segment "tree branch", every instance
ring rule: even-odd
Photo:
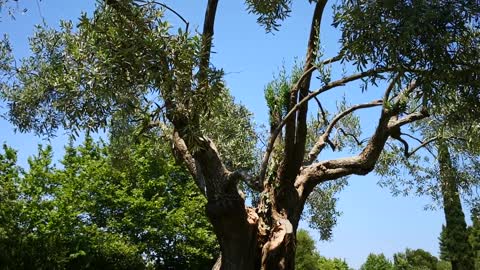
[[[327,1],[328,0],[319,0],[316,4],[314,14],[312,20],[307,52],[305,69],[308,69],[313,66],[319,49],[319,42],[320,28],[322,17]],[[307,131],[307,122],[308,102],[299,108],[297,119],[297,126],[295,140],[295,155],[294,168],[291,172],[296,175],[302,163],[306,149],[305,150]],[[300,86],[298,99],[300,100],[309,94],[311,79],[311,73],[310,78],[306,79]]]
[[[317,98],[319,97],[314,97],[314,98],[317,103],[321,113],[323,122],[324,122],[324,125],[328,125],[329,123],[329,122],[327,118],[326,113],[319,99]]]
[[[193,176],[198,187],[201,191],[204,196],[206,196],[206,185],[205,180],[200,168],[198,167],[196,161],[190,153],[184,141],[180,136],[177,131],[174,131],[172,137],[173,144],[174,148],[174,151],[177,155],[183,162],[186,166],[192,176]]]
[[[406,158],[408,158],[414,154],[419,150],[424,147],[425,147],[429,144],[439,139],[439,137],[432,137],[434,138],[430,138],[430,139],[423,142],[421,142],[423,143],[412,150],[412,151],[408,153],[408,150],[407,153]],[[432,154],[430,151],[430,150],[428,151]]]
[[[398,120],[391,121],[388,125],[388,129],[391,130],[405,125],[425,118],[429,116],[429,114],[428,113],[424,111],[419,111],[421,112],[416,112],[409,114],[402,118]]]
[[[374,133],[366,146],[359,155],[351,157],[342,158],[318,162],[303,168],[296,180],[295,186],[302,200],[305,200],[309,194],[317,184],[323,182],[354,174],[360,175],[364,175],[372,171],[388,139],[392,134],[392,132],[399,132],[399,128],[404,125],[427,117],[428,113],[424,111],[410,114],[398,120],[397,116],[400,112],[402,98],[399,98],[391,108],[383,107],[378,124]],[[418,84],[414,82],[402,93],[402,97],[407,97]]]
[[[324,148],[334,127],[341,119],[357,110],[361,109],[374,107],[379,106],[383,104],[382,100],[376,100],[369,103],[360,104],[353,106],[338,114],[331,122],[326,129],[324,133],[320,136],[318,140],[312,148],[308,155],[306,164],[310,164],[316,159],[318,155]]]
[[[204,89],[208,86],[207,75],[210,62],[210,57],[213,37],[214,35],[214,25],[216,13],[217,8],[218,0],[209,0],[207,6],[205,14],[204,21],[202,37],[202,44],[200,60],[199,73],[199,77],[200,89]]]
[[[390,94],[394,87],[396,83],[397,83],[401,76],[400,72],[394,79],[392,79],[389,85],[386,90],[384,95],[383,102],[384,104],[388,104],[387,103],[389,99]]]
[[[345,132],[343,128],[339,128],[338,130],[345,136],[348,136],[353,138],[359,147],[360,146],[366,141],[364,140],[360,141],[354,134]]]

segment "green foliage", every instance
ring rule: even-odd
[[[213,101],[210,105],[215,112],[207,115],[200,119],[200,125],[205,135],[212,139],[215,143],[227,168],[231,170],[236,170],[240,169],[248,171],[251,171],[256,163],[255,157],[256,153],[257,136],[254,130],[255,129],[252,118],[252,114],[245,106],[235,103],[234,99],[226,89],[220,93],[218,98]]]
[[[2,180],[2,188],[14,186],[16,190],[10,190],[10,204],[2,204],[1,211],[9,214],[10,219],[0,222],[0,264],[9,268],[23,267],[24,263],[28,263],[28,267],[55,269],[144,269],[147,264],[156,268],[195,269],[209,269],[215,260],[217,248],[211,228],[203,213],[205,199],[196,189],[195,185],[183,168],[177,166],[165,146],[160,142],[144,141],[125,150],[123,162],[112,163],[112,158],[108,147],[87,137],[84,143],[78,147],[68,146],[60,168],[53,167],[51,147],[39,148],[39,154],[29,160],[30,169],[20,177],[15,166],[15,155],[11,149],[6,148],[0,158],[7,168],[1,172],[9,172]]]
[[[349,270],[349,268],[345,261],[337,258],[332,259],[328,259],[322,256],[320,256],[315,247],[315,242],[311,237],[306,230],[301,229],[297,233],[297,241],[296,254],[295,269],[300,270]]]
[[[340,27],[342,32],[341,40],[346,58],[354,61],[361,67],[371,63],[375,66],[401,66],[407,69],[417,69],[434,70],[440,73],[449,74],[453,64],[462,69],[467,57],[478,55],[478,33],[480,9],[477,1],[473,0],[460,2],[447,0],[397,1],[382,1],[353,0],[349,1],[342,1],[336,8],[334,25]]]
[[[473,253],[474,251],[475,265],[475,269],[480,269],[480,217],[479,213],[478,204],[473,207],[471,211],[471,215],[472,225],[468,228],[469,230],[469,242],[472,247]]]
[[[440,270],[451,270],[452,268],[451,263],[447,261],[442,260],[437,263],[437,268],[435,269]]]
[[[280,26],[279,21],[285,20],[289,15],[291,11],[292,0],[280,0],[268,1],[250,0],[246,0],[247,10],[252,13],[258,16],[257,21],[260,25],[264,26],[267,32],[277,31]]]
[[[269,116],[270,128],[273,129],[277,127],[289,111],[290,92],[293,87],[298,81],[303,72],[300,64],[295,64],[292,71],[290,75],[287,72],[284,66],[280,69],[279,73],[272,81],[268,83],[264,90],[265,98],[267,105],[269,109]]]
[[[19,68],[3,67],[1,72],[10,79],[4,82],[2,88],[2,98],[7,100],[10,111],[9,119],[22,131],[32,130],[38,133],[50,135],[60,127],[75,131],[80,130],[95,130],[106,128],[114,115],[145,119],[147,115],[154,120],[158,119],[163,112],[157,104],[167,101],[182,105],[171,117],[196,118],[209,112],[209,103],[216,98],[223,87],[221,80],[221,71],[207,70],[210,88],[198,91],[197,74],[200,58],[201,38],[180,30],[174,34],[170,26],[163,18],[163,12],[152,4],[138,6],[130,5],[128,15],[124,16],[111,7],[100,4],[91,18],[84,13],[75,29],[71,21],[63,21],[57,30],[42,26],[37,26],[34,36],[30,38],[31,56],[21,60]]]
[[[361,266],[360,270],[394,270],[393,264],[386,258],[384,254],[381,254],[377,255],[372,253],[370,254],[369,254],[365,263]]]
[[[452,165],[450,154],[446,142],[442,140],[439,140],[438,145],[438,159],[440,167],[440,177],[442,189],[444,210],[446,222],[444,237],[442,243],[445,248],[444,255],[446,255],[451,262],[455,269],[471,269],[474,267],[473,254],[472,249],[468,240],[468,234],[466,226],[465,217],[462,209],[459,192],[457,186],[458,181],[457,177],[458,174],[456,170]]]
[[[336,208],[338,199],[337,195],[347,184],[347,180],[343,178],[333,182],[328,182],[317,185],[307,200],[307,211],[306,216],[310,227],[318,231],[321,240],[330,240],[332,237],[332,231],[337,222],[337,217],[342,214]]]

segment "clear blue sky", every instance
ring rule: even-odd
[[[321,254],[328,257],[338,257],[346,259],[351,267],[357,268],[363,263],[370,252],[384,254],[391,257],[395,252],[402,251],[407,247],[424,249],[435,255],[438,254],[438,237],[444,220],[442,211],[423,211],[424,206],[430,202],[428,198],[402,197],[392,197],[388,190],[376,186],[379,178],[373,174],[361,177],[351,177],[349,186],[340,194],[339,208],[343,213],[339,219],[331,242],[318,242],[317,246]],[[285,21],[279,32],[268,34],[256,24],[256,18],[246,12],[242,1],[223,0],[219,2],[215,31],[213,65],[225,69],[227,84],[238,101],[246,105],[255,115],[256,123],[264,123],[267,119],[267,111],[263,96],[263,87],[270,81],[281,65],[291,66],[295,57],[304,57],[313,7],[306,1],[295,1],[292,17]],[[41,22],[42,15],[50,26],[57,26],[60,19],[77,19],[81,11],[91,11],[96,1],[72,0],[42,0],[37,7],[36,0],[24,0],[28,12],[24,14],[18,13],[15,21],[5,18],[0,23],[0,33],[8,33],[17,56],[28,55],[27,37],[32,33],[33,25]],[[0,142],[5,142],[19,150],[21,163],[25,165],[27,156],[35,154],[38,142],[45,144],[49,142],[30,134],[22,134],[14,133],[14,127],[4,120],[0,120]],[[165,1],[189,20],[194,29],[200,27],[206,1]],[[322,44],[327,58],[335,55],[339,33],[331,27],[331,8],[322,21]],[[322,97],[329,106],[334,106],[339,95],[356,98],[356,102],[370,99],[380,93],[374,89],[363,95],[359,89],[348,87],[333,95]],[[58,157],[62,155],[67,136],[59,132],[58,137],[50,140]],[[367,136],[373,127],[376,111],[365,113],[362,122]],[[172,17],[174,24],[181,27],[180,22]],[[4,104],[0,104],[0,112],[5,112]],[[318,234],[311,230],[312,235],[318,240]]]

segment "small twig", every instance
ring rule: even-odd
[[[410,152],[407,151],[407,153],[406,157],[408,158],[414,154],[420,149],[427,146],[429,144],[434,141],[435,141],[439,139],[439,137],[434,137],[430,139],[426,141],[425,141],[420,145],[418,146]],[[426,148],[430,153],[431,154],[434,156],[430,149]]]
[[[384,104],[386,104],[389,98],[390,94],[398,80],[400,79],[401,75],[401,73],[400,73],[396,75],[391,81],[385,92],[383,100]]]
[[[345,132],[346,131],[342,128],[337,129],[345,136],[348,136],[353,138],[357,144],[358,146],[362,146],[365,141],[366,141],[365,139],[360,141],[354,134]]]
[[[188,33],[189,26],[189,22],[179,13],[175,10],[164,3],[163,3],[156,1],[151,1],[139,0],[135,0],[138,2],[144,3],[146,4],[151,3],[159,5],[168,10],[174,14],[181,20],[184,22],[185,26],[185,32]]]
[[[406,133],[401,133],[401,135],[404,135],[410,138],[415,140],[420,143],[422,143],[424,142],[410,134]]]
[[[329,122],[327,118],[326,113],[320,101],[319,101],[318,97],[314,97],[314,99],[316,102],[320,110],[322,116],[323,122],[324,120],[324,125],[328,125],[329,123]]]

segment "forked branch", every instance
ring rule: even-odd
[[[271,134],[260,168],[259,177],[261,182],[265,177],[266,172],[270,156],[273,149],[274,144],[277,137],[281,132],[287,121],[296,114],[296,111],[305,103],[309,101],[315,97],[331,89],[341,86],[343,86],[348,83],[359,79],[393,70],[393,68],[383,68],[379,69],[372,69],[336,80],[327,84],[324,86],[312,92],[305,97],[292,108],[283,119],[277,127]]]
[[[439,137],[433,137],[423,142],[415,148],[410,152],[409,153],[407,148],[407,153],[406,158],[408,158],[413,155],[419,150],[426,147],[431,143],[439,139]],[[428,151],[433,155],[434,154],[430,152],[430,150],[429,149]]]

